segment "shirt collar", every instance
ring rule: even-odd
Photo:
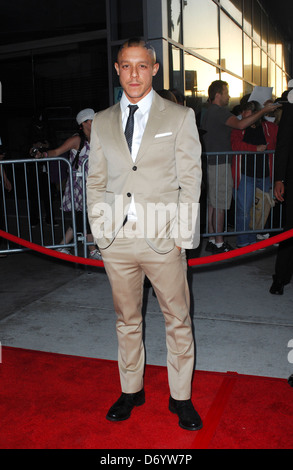
[[[137,103],[138,107],[142,114],[144,114],[149,111],[152,104],[152,103],[154,92],[152,88],[151,91],[143,98]],[[129,101],[124,92],[123,93],[120,101],[121,113],[125,113],[127,108],[129,104],[134,104]]]

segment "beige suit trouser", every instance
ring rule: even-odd
[[[166,331],[168,381],[171,395],[174,399],[181,400],[189,399],[191,395],[191,384],[194,367],[194,345],[189,307],[190,308],[189,290],[187,280],[187,265],[185,260],[176,247],[166,254],[160,254],[151,249],[143,237],[134,236],[134,223],[127,222],[111,245],[107,249],[101,250],[105,268],[111,285],[115,311],[117,315],[116,327],[118,342],[118,362],[122,392],[127,393],[135,393],[143,389],[143,381],[145,361],[145,355],[142,332],[142,307],[144,275],[148,277],[154,288],[159,304],[164,316]]]

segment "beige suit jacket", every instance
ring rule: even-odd
[[[139,233],[155,251],[162,253],[172,250],[175,245],[188,249],[195,248],[199,243],[199,202],[201,183],[201,148],[193,110],[173,103],[162,98],[155,92],[151,109],[138,154],[135,162],[132,160],[122,128],[121,112],[119,103],[95,115],[92,125],[87,186],[87,202],[89,219],[93,236],[100,249],[106,249],[114,240],[125,221],[132,195],[134,195],[137,215],[137,228]]]

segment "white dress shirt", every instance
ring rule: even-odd
[[[137,111],[134,114],[134,128],[132,144],[132,150],[131,155],[133,162],[135,162],[140,146],[142,137],[148,120],[150,109],[152,104],[153,96],[153,88],[146,96],[137,103],[138,107]],[[124,93],[123,94],[120,103],[122,118],[122,126],[124,131],[126,126],[126,125],[129,114],[128,104],[134,104],[129,101]],[[137,220],[134,199],[134,194],[132,197],[128,213],[128,220]]]

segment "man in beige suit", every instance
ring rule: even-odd
[[[142,333],[142,318],[141,311],[144,275],[148,277],[153,286],[165,319],[166,329],[168,379],[170,388],[169,409],[179,416],[179,425],[185,429],[196,430],[202,428],[202,422],[191,401],[191,384],[194,367],[194,346],[189,308],[189,292],[187,283],[185,249],[195,248],[199,243],[199,226],[198,215],[201,180],[201,150],[193,110],[183,107],[161,98],[152,88],[152,80],[159,68],[153,48],[140,39],[130,39],[120,49],[115,67],[124,91],[121,102],[97,114],[92,124],[91,145],[87,186],[87,197],[88,211],[92,232],[100,249],[111,286],[117,319],[116,326],[118,341],[118,362],[122,392],[121,396],[108,412],[107,419],[115,422],[129,418],[133,408],[145,402],[143,380],[145,360]]]

